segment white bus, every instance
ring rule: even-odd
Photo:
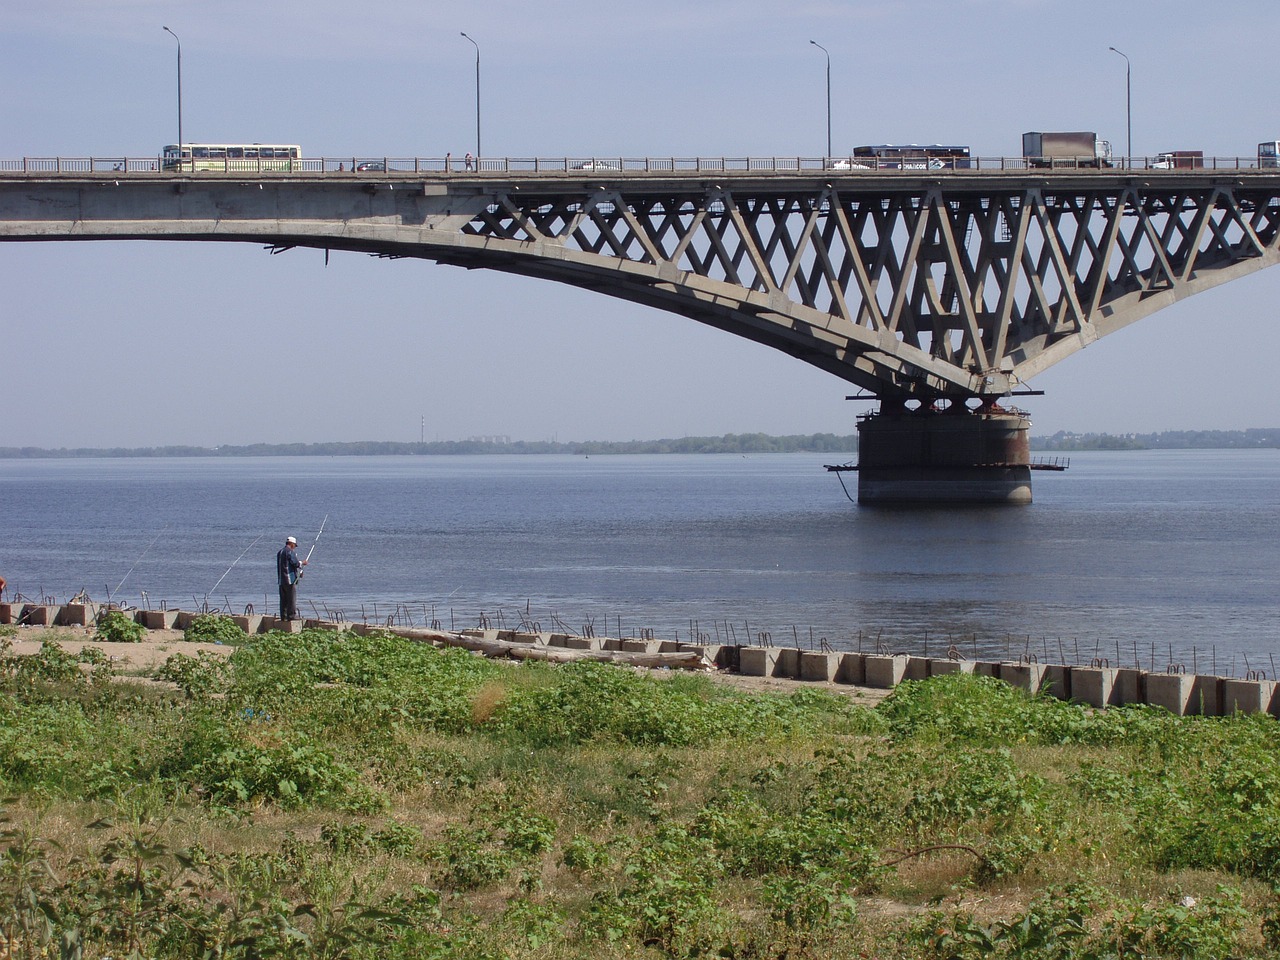
[[[1269,141],[1258,144],[1257,152],[1258,166],[1262,168],[1280,168],[1280,141]]]
[[[179,145],[166,145],[163,149],[162,169],[166,171],[199,171],[254,172],[266,170],[300,170],[301,148],[296,145],[252,144],[185,144]]]

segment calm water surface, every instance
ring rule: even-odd
[[[523,618],[541,627],[687,638],[694,629],[714,640],[794,642],[941,653],[952,642],[968,655],[1009,652],[1164,666],[1171,661],[1228,672],[1260,667],[1273,677],[1280,627],[1280,450],[1115,452],[1075,454],[1069,472],[1034,476],[1035,503],[1027,508],[861,509],[846,500],[837,478],[821,469],[832,455],[547,457],[535,456],[71,460],[0,461],[0,568],[15,593],[64,599],[79,591],[136,605],[274,609],[274,553],[291,532],[305,554],[328,516],[301,589],[303,610],[377,620],[397,611],[459,627],[481,620],[513,627]]]

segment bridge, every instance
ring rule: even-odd
[[[1029,420],[1000,400],[1028,392],[1030,378],[1090,343],[1185,297],[1274,264],[1280,256],[1280,169],[1258,169],[1254,160],[1206,160],[1204,168],[1154,169],[1144,162],[1115,169],[1031,169],[1022,158],[977,159],[963,169],[878,168],[819,158],[484,159],[477,171],[444,158],[360,162],[356,159],[295,161],[279,171],[243,161],[240,169],[164,172],[157,158],[0,160],[0,241],[141,239],[260,243],[274,251],[303,247],[425,259],[552,280],[666,310],[779,350],[844,379],[880,400],[880,409],[860,422],[859,500],[866,502],[909,500],[1030,501]]]

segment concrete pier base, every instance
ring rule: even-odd
[[[997,503],[1020,504],[1031,502],[1029,439],[1030,422],[1025,416],[990,406],[976,412],[958,405],[945,412],[913,411],[883,401],[881,411],[859,421],[858,503],[865,504],[918,503]]]

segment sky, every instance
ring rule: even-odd
[[[460,4],[421,0],[270,0],[51,0],[44,4],[0,3],[0,157],[152,156],[177,139],[175,32],[181,38],[184,140],[300,143],[307,156],[457,156],[475,147],[475,46],[481,47],[481,132],[486,156],[822,156],[826,141],[826,60],[810,39],[831,53],[833,153],[867,142],[968,143],[976,156],[1018,156],[1027,129],[1095,129],[1123,152],[1126,139],[1125,61],[1107,48],[1123,50],[1132,65],[1132,153],[1201,148],[1207,156],[1252,156],[1259,140],[1280,137],[1280,117],[1261,96],[1280,21],[1276,0],[1220,0],[1208,15],[1202,0],[793,0],[673,0]],[[90,447],[441,439],[500,434],[521,440],[622,440],[732,433],[850,433],[869,403],[845,400],[853,386],[781,353],[667,313],[554,283],[422,262],[300,250],[272,256],[256,244],[117,242],[0,243],[1,446]],[[1018,398],[1039,433],[1261,428],[1279,423],[1271,360],[1280,352],[1280,269],[1236,280],[1162,311],[1073,355],[1029,383],[1045,396]]]

